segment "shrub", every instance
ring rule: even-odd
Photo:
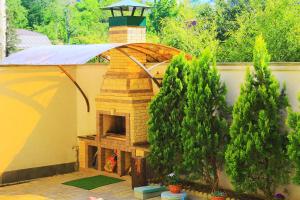
[[[269,68],[269,57],[262,35],[256,39],[256,42],[253,54],[254,60],[254,72],[247,71],[246,80],[241,89],[240,95],[234,106],[233,113],[233,121],[230,130],[231,141],[227,148],[226,155],[227,172],[231,179],[233,184],[237,190],[247,192],[256,192],[260,190],[264,193],[267,199],[273,199],[275,190],[279,184],[287,183],[289,174],[289,162],[286,155],[287,134],[284,124],[284,118],[283,113],[286,109],[288,102],[283,89],[280,93],[280,87],[278,82],[272,74]]]
[[[183,133],[182,138],[184,163],[185,169],[190,178],[200,178],[204,180],[211,186],[213,190],[218,187],[218,171],[222,166],[224,162],[224,152],[227,140],[228,129],[227,122],[225,118],[227,114],[227,107],[225,99],[226,91],[226,87],[221,81],[220,76],[215,66],[214,58],[210,51],[206,49],[200,58],[193,61],[189,78],[187,93],[187,101],[185,109],[185,117],[183,123]]]
[[[181,154],[182,150],[181,139],[181,125],[184,115],[184,103],[186,99],[187,77],[189,65],[183,54],[173,59],[165,74],[162,87],[159,92],[150,104],[149,113],[150,115],[148,135],[149,133],[150,153],[149,158],[150,164],[160,175],[164,176],[178,170],[181,163]]]
[[[289,126],[291,130],[288,137],[289,141],[288,148],[288,154],[295,168],[295,174],[293,178],[293,180],[296,184],[300,184],[300,113],[298,112],[292,112],[292,110],[289,110],[288,119],[287,121]],[[300,97],[299,95],[299,99],[300,101]]]

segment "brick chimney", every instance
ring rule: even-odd
[[[142,43],[146,42],[146,28],[143,26],[130,26],[125,25],[121,26],[110,26],[109,31],[109,42],[112,43]],[[111,18],[111,21],[116,21],[120,19],[117,19]],[[133,18],[128,18],[128,20],[132,19]]]
[[[133,45],[130,47],[123,47],[115,49],[109,51],[110,60],[110,64],[106,73],[103,78],[100,94],[96,98],[97,122],[97,137],[99,153],[98,155],[99,167],[100,170],[105,170],[105,164],[107,157],[116,152],[118,158],[117,171],[118,175],[123,175],[129,167],[131,154],[136,144],[147,143],[147,132],[148,106],[153,96],[152,81],[143,69],[128,56],[132,56],[142,64],[146,64],[146,56],[143,52],[139,51],[139,45]],[[111,11],[112,15],[109,19],[109,41],[112,43],[141,43],[146,41],[146,20],[143,15],[144,11],[148,6],[129,0],[125,0],[104,8]],[[129,16],[125,16],[125,12],[131,12]],[[138,10],[139,10],[139,16],[135,16]],[[118,12],[119,16],[115,16]]]
[[[107,7],[103,8],[105,10],[110,10],[112,15],[109,19],[109,43],[129,43],[146,42],[146,19],[143,15],[145,10],[151,8],[146,5],[129,0],[124,0]],[[127,16],[126,14],[127,11]]]

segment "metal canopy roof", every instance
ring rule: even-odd
[[[85,93],[73,77],[64,69],[63,65],[73,65],[84,64],[93,58],[97,56],[101,56],[109,60],[109,55],[105,53],[112,49],[118,49],[120,53],[125,55],[144,70],[155,83],[160,87],[161,85],[158,80],[149,72],[154,68],[170,60],[173,56],[177,55],[181,52],[174,48],[162,45],[149,43],[130,43],[128,44],[108,44],[86,45],[57,45],[36,47],[24,50],[17,53],[13,54],[6,58],[4,60],[0,65],[5,66],[16,66],[14,65],[23,66],[28,65],[32,66],[36,66],[53,65],[58,67],[64,73],[65,73],[74,84],[80,92],[84,98],[87,106],[87,111],[90,112],[90,104],[86,94]],[[129,53],[125,51],[123,47],[128,48],[134,52],[144,53],[147,57],[147,61],[154,62],[161,62],[154,65],[147,69],[142,63]]]
[[[121,8],[125,11],[126,10],[128,11],[130,6],[131,7],[142,8],[147,9],[151,8],[151,7],[144,4],[140,3],[130,0],[124,0],[116,3],[103,8],[101,9],[106,10],[120,10]]]
[[[4,59],[2,63],[7,65],[11,64],[20,65],[55,65],[78,64],[83,64],[87,62],[94,57],[106,51],[116,47],[121,46],[121,44],[102,44],[100,45],[58,45],[44,46],[31,48],[15,53]]]
[[[104,55],[108,51],[115,48],[127,47],[137,52],[140,52],[146,54],[149,62],[162,62],[171,59],[175,55],[180,54],[180,51],[174,48],[162,45],[149,43],[133,43],[127,44],[115,43],[113,44],[101,44],[79,45],[56,45],[36,47],[28,49],[15,53],[4,59],[0,65],[73,65],[84,64],[93,58],[100,55]]]

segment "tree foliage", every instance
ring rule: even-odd
[[[39,20],[43,22],[41,23],[32,23],[33,29],[34,29],[47,35],[51,41],[55,44],[64,43],[68,43],[67,38],[67,20],[65,14],[65,13],[68,8],[69,7],[64,7],[63,3],[59,4],[57,0],[53,0],[53,1],[43,8],[43,12],[42,19]]]
[[[162,176],[178,170],[176,167],[180,165],[182,148],[181,141],[181,125],[184,115],[184,103],[186,99],[187,80],[187,76],[189,69],[189,65],[184,56],[185,55],[179,55],[172,60],[165,74],[163,81],[163,85],[159,92],[150,104],[149,113],[150,115],[148,135],[149,134],[150,151],[149,160],[151,164]]]
[[[259,36],[256,40],[253,56],[254,58],[254,72],[248,70],[245,83],[242,85],[240,95],[234,106],[233,113],[233,121],[230,130],[231,141],[226,151],[226,155],[227,173],[231,178],[233,184],[237,190],[248,192],[256,192],[259,190],[263,192],[267,199],[272,199],[276,188],[281,184],[287,183],[289,175],[289,162],[286,155],[287,134],[284,124],[284,118],[283,114],[288,104],[288,100],[284,93],[284,91],[280,92],[280,87],[278,82],[272,74],[269,68],[269,63],[270,57],[268,53],[262,36]]]
[[[229,61],[252,61],[252,50],[254,46],[255,37],[262,34],[268,44],[267,48],[271,55],[273,61],[300,61],[300,14],[300,7],[297,0],[215,0],[214,3],[201,3],[189,0],[184,0],[179,3],[175,0],[157,0],[153,2],[149,0],[148,4],[153,5],[152,11],[144,13],[148,19],[147,26],[148,31],[147,33],[148,41],[153,42],[159,42],[179,48],[189,53],[197,56],[207,47],[214,49],[217,53],[217,59],[222,62]],[[101,8],[118,0],[83,0],[79,1],[59,0],[6,0],[9,2],[13,2],[9,9],[16,10],[13,20],[17,20],[16,27],[28,28],[46,34],[52,40],[54,44],[61,43],[81,44],[84,43],[100,43],[107,42],[108,34],[108,25],[107,20],[111,12],[101,10]],[[21,1],[25,9],[19,6]],[[196,25],[190,22],[197,22]]]
[[[7,7],[7,20],[6,47],[6,54],[8,55],[12,53],[17,50],[16,45],[17,43],[16,28],[22,28],[26,27],[28,22],[27,19],[27,10],[21,5],[21,1],[19,0],[8,0],[6,1]]]
[[[300,61],[300,14],[299,16],[300,7],[296,0],[277,0],[255,1],[253,0],[248,9],[242,10],[241,14],[237,18],[237,30],[228,30],[228,38],[221,46],[221,50],[219,54],[220,60],[225,61],[252,61],[252,50],[254,46],[255,37],[262,34],[266,41],[268,50],[272,58],[272,61]]]
[[[190,176],[190,178],[201,178],[212,187],[213,190],[218,188],[218,171],[222,168],[224,161],[224,153],[227,141],[228,127],[226,119],[228,109],[225,101],[226,91],[226,87],[221,81],[220,76],[215,66],[213,57],[210,51],[205,50],[199,59],[193,60],[191,71],[189,78],[187,93],[187,98],[185,110],[185,117],[183,123],[182,139],[183,147],[184,164],[186,171]]]
[[[289,141],[288,148],[288,154],[290,158],[293,163],[295,170],[295,174],[293,180],[295,183],[299,185],[300,183],[300,113],[298,112],[292,112],[292,110],[290,108],[287,121],[289,126],[291,130],[288,136]],[[299,102],[300,100],[300,95],[299,97]]]
[[[56,0],[22,0],[22,5],[27,9],[28,13],[27,20],[28,18],[28,26],[33,29],[36,26],[46,25],[45,19],[45,15],[47,15],[48,9],[50,9],[53,4],[53,3],[57,3]]]
[[[30,20],[28,27],[37,31],[45,34],[55,43],[69,43],[73,44],[94,43],[102,43],[107,41],[108,24],[107,20],[109,13],[100,9],[102,7],[113,2],[113,0],[106,0],[102,1],[94,0],[86,0],[74,2],[55,0],[36,0],[32,2],[32,0],[22,0],[23,4],[28,10],[28,20]]]
[[[205,24],[200,22],[194,22],[192,21],[188,23],[174,19],[169,18],[162,22],[163,26],[161,34],[160,42],[167,45],[177,48],[183,51],[195,56],[199,56],[203,52],[205,48],[211,48],[214,52],[217,50],[218,42],[216,39],[215,27],[212,23],[209,27]],[[197,23],[194,25],[191,23]]]
[[[108,4],[106,3],[110,3],[113,1],[103,1],[99,2],[98,0],[86,0],[77,3],[71,10],[70,17],[70,26],[72,30],[72,34],[71,43],[79,44],[84,43],[102,43],[107,41],[108,37],[108,25],[107,20],[110,14],[106,11],[101,10],[101,7],[105,7],[103,6]]]
[[[149,27],[151,31],[153,31],[159,34],[162,28],[162,23],[164,19],[169,18],[174,18],[178,16],[179,12],[176,0],[160,0],[156,3],[155,3],[151,13],[150,13],[149,17],[150,27]]]
[[[22,6],[21,1],[22,0],[8,0],[6,1],[7,5],[7,12],[9,19],[9,23],[11,27],[16,28],[23,28],[27,27],[28,22],[27,15],[27,10]]]

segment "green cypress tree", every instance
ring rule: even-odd
[[[181,142],[181,123],[184,116],[184,106],[187,84],[187,76],[189,68],[189,65],[183,54],[181,54],[173,59],[166,71],[163,81],[163,85],[156,97],[151,102],[149,110],[150,117],[148,134],[150,146],[150,154],[148,158],[153,167],[159,174],[163,176],[175,171],[180,164],[182,147]]]
[[[245,83],[241,86],[240,96],[234,106],[233,113],[233,121],[230,130],[231,141],[226,151],[226,159],[227,173],[231,178],[232,183],[238,191],[251,192],[255,192],[262,191],[267,199],[273,199],[274,192],[279,185],[287,182],[289,174],[289,164],[286,154],[287,135],[284,123],[284,113],[288,104],[288,101],[283,89],[280,93],[280,86],[278,82],[272,74],[269,68],[269,63],[270,57],[267,51],[265,42],[261,36],[257,37],[253,54],[254,60],[254,72],[247,71],[246,79]]]
[[[217,172],[222,168],[224,161],[224,152],[228,136],[228,124],[226,119],[228,112],[226,101],[226,89],[225,84],[221,82],[220,76],[216,68],[214,58],[210,51],[206,48],[200,58],[193,61],[189,78],[187,93],[187,101],[185,109],[185,117],[183,123],[183,134],[182,138],[183,144],[183,153],[185,170],[190,179],[196,179],[200,178],[210,185],[213,191],[218,188],[219,177]]]
[[[289,126],[291,130],[288,136],[289,141],[288,148],[288,154],[295,168],[295,174],[293,178],[294,183],[300,185],[300,113],[298,112],[292,112],[292,110],[289,110],[288,119],[287,121]],[[300,102],[300,95],[298,98]]]

